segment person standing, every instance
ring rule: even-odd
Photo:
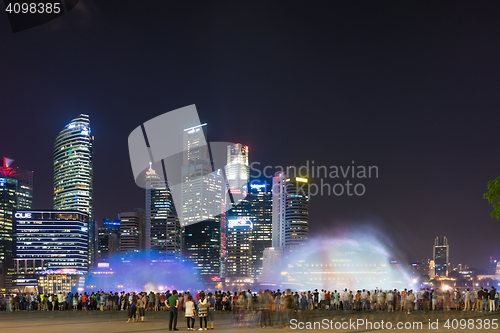
[[[368,295],[365,289],[363,289],[360,295],[361,301],[361,309],[362,311],[366,311],[368,309],[367,306],[367,301]]]
[[[194,318],[196,314],[195,307],[192,296],[188,294],[187,299],[185,303],[185,315],[187,322],[188,331],[195,330],[194,328],[195,318]]]
[[[406,300],[406,306],[407,314],[411,314],[412,309],[413,311],[414,305],[415,297],[412,290],[410,290],[407,295]]]
[[[489,311],[492,312],[496,310],[495,307],[495,297],[496,291],[494,287],[495,286],[491,286],[491,289],[488,296],[489,302]]]
[[[482,295],[481,312],[482,312],[484,308],[484,312],[485,311],[487,311],[488,303],[489,294],[487,289],[485,287],[482,294]]]
[[[177,324],[178,306],[179,300],[177,296],[177,291],[173,290],[172,294],[167,300],[167,307],[169,310],[169,330],[172,330],[177,331],[178,329],[176,328]]]
[[[207,314],[209,305],[205,296],[205,293],[202,291],[200,294],[200,298],[198,302],[198,313],[200,326],[199,330],[207,330]],[[204,320],[204,328],[202,324]],[[243,303],[242,306],[244,306]]]
[[[138,297],[137,308],[138,306],[139,315],[141,319],[141,322],[144,322],[145,313],[146,301],[146,297],[141,294],[139,294]]]
[[[125,323],[129,323],[132,319],[132,323],[136,321],[137,303],[137,298],[134,292],[132,294],[129,299],[130,304],[129,309],[129,318],[127,322]]]
[[[215,310],[215,306],[216,302],[211,292],[209,293],[208,294],[208,299],[207,297],[208,304],[207,319],[208,325],[210,329],[214,329],[214,322],[213,313]]]
[[[431,298],[432,304],[432,311],[435,311],[436,309],[438,295],[437,292],[438,289],[434,290],[432,290]]]
[[[470,311],[470,290],[471,289],[467,288],[465,293],[464,296],[464,307],[463,311]]]

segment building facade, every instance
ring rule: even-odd
[[[94,138],[91,134],[89,115],[81,114],[62,129],[55,141],[53,151],[54,160],[53,163],[53,206],[55,210],[77,210],[88,214],[91,221],[93,216],[93,144]],[[89,260],[91,264],[94,257],[97,241],[95,238],[96,228],[89,239]]]
[[[87,213],[71,210],[19,210],[16,214],[16,245],[15,268],[16,274],[39,274],[46,271],[56,274],[71,272],[81,275],[87,274],[89,270],[88,250],[89,224],[89,217]]]
[[[9,290],[12,286],[12,275],[14,272],[14,261],[15,245],[14,241],[15,235],[14,229],[15,223],[15,216],[17,208],[17,180],[5,175],[9,174],[4,170],[0,170],[0,292]]]
[[[132,254],[144,250],[144,237],[143,239],[145,224],[145,213],[144,209],[138,208],[130,212],[119,212],[120,228],[120,239],[119,243],[120,251],[122,255]]]
[[[435,242],[433,248],[434,272],[434,276],[444,277],[448,277],[449,269],[448,270],[449,260],[449,247],[446,236],[439,236],[435,238]]]
[[[210,283],[213,281],[219,281],[221,276],[220,234],[220,223],[215,220],[206,220],[182,227],[182,255],[193,264],[196,271],[198,271],[200,280],[205,283]]]
[[[309,201],[308,178],[296,176],[296,171],[292,168],[288,167],[286,171],[277,174],[273,179],[272,228],[272,246],[276,248],[282,247],[284,254],[295,251],[306,245],[308,240],[309,226]]]
[[[242,193],[244,197],[248,189],[249,175],[249,169],[248,146],[239,143],[235,143],[227,146],[227,164],[225,167],[226,178],[229,188],[231,192],[237,194]]]
[[[183,145],[184,152],[183,157],[181,194],[182,200],[182,208],[180,217],[182,225],[186,225],[209,219],[220,219],[223,197],[222,192],[224,188],[222,172],[220,169],[214,170],[208,149],[205,136],[206,132],[206,124],[202,124],[184,130]]]
[[[271,186],[264,183],[252,181],[249,187],[248,201],[249,203],[249,215],[253,224],[253,229],[250,237],[252,248],[252,255],[251,276],[255,279],[259,279],[262,273],[263,267],[263,250],[272,246],[272,192],[270,188]]]
[[[252,283],[254,279],[251,279],[252,267],[252,246],[251,237],[253,230],[253,224],[249,216],[243,216],[235,218],[230,217],[227,221],[228,225],[227,230],[227,242],[226,246],[227,250],[226,279],[226,283],[232,282],[241,283]]]

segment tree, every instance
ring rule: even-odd
[[[493,205],[494,210],[490,213],[491,217],[495,218],[500,220],[500,176],[496,179],[488,182],[488,192],[483,195],[484,198],[488,200],[489,203]]]

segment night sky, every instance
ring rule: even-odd
[[[489,217],[492,207],[482,197],[488,181],[500,175],[499,133],[500,115],[500,3],[496,1],[449,1],[445,2],[323,1],[227,1],[115,1],[81,0],[77,7],[59,19],[13,35],[6,16],[0,13],[0,155],[16,159],[12,166],[34,170],[35,181],[34,208],[52,209],[52,151],[55,138],[63,127],[82,112],[90,115],[94,145],[94,219],[116,218],[118,211],[144,206],[144,191],[135,185],[129,161],[127,139],[131,131],[154,116],[195,103],[202,122],[208,122],[208,141],[240,142],[249,145],[250,159],[266,165],[301,165],[312,159],[316,165],[376,165],[379,169],[379,179],[350,181],[366,185],[365,196],[315,196],[310,203],[310,231],[314,236],[328,231],[375,228],[397,244],[410,261],[431,258],[434,237],[445,234],[449,240],[451,261],[485,269],[490,255],[500,256],[499,240],[500,222]],[[329,180],[332,185],[345,179]]]

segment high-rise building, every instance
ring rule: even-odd
[[[245,195],[248,190],[249,174],[248,146],[237,143],[235,144],[227,145],[227,164],[225,167],[226,179],[231,193],[237,194],[241,194]]]
[[[449,253],[449,247],[446,236],[440,236],[435,238],[435,242],[433,248],[434,272],[434,276],[444,277],[448,277]]]
[[[206,283],[213,281],[219,281],[221,274],[220,236],[220,223],[215,220],[207,220],[184,226],[182,229],[182,255],[193,264],[196,271],[198,271],[200,280]]]
[[[103,219],[102,230],[103,228],[104,233],[114,234],[118,236],[119,238],[120,232],[120,220],[118,219],[114,220],[108,219]]]
[[[249,192],[247,199],[249,203],[249,215],[253,224],[253,230],[250,238],[252,247],[252,257],[251,276],[257,280],[262,273],[263,265],[263,253],[264,249],[272,246],[272,192],[268,184],[252,181],[250,185]]]
[[[228,217],[227,240],[226,249],[227,247],[226,279],[226,283],[252,283],[254,279],[251,279],[252,257],[252,250],[251,237],[253,229],[253,224],[250,217],[244,217],[242,216],[237,218]]]
[[[200,221],[212,219],[220,220],[222,202],[223,200],[223,179],[221,169],[214,170],[205,137],[206,128],[206,124],[201,124],[184,130],[183,149],[184,149],[182,173],[182,183],[181,187],[182,195],[182,201],[181,224],[186,225]]]
[[[277,174],[273,179],[272,230],[272,246],[283,248],[284,255],[307,244],[309,228],[309,201],[308,178],[296,176],[295,168],[288,167],[286,171]]]
[[[81,114],[64,127],[57,137],[55,142],[53,151],[54,155],[54,175],[53,182],[54,190],[53,205],[55,210],[77,210],[88,214],[91,222],[93,218],[93,142],[94,138],[91,134],[89,115]],[[89,239],[89,261],[92,263],[97,242],[93,233]],[[88,229],[91,230],[92,226]]]
[[[0,292],[4,292],[12,287],[12,275],[14,272],[14,255],[15,251],[14,236],[14,224],[17,205],[17,180],[8,176],[8,170],[0,168]]]
[[[120,228],[120,251],[122,255],[133,254],[134,252],[138,252],[144,249],[143,239],[145,220],[145,214],[144,209],[138,208],[130,212],[119,212]]]
[[[180,254],[180,223],[174,205],[169,185],[156,172],[152,167],[150,162],[150,168],[146,172],[146,238],[146,251],[151,250],[161,254],[167,254],[167,260],[170,255],[177,256]]]
[[[16,274],[40,274],[44,273],[55,275],[72,273],[78,275],[87,274],[89,270],[88,251],[88,238],[89,218],[87,213],[71,210],[21,210],[16,213],[16,230],[17,238],[16,243],[17,251],[15,259],[15,268]]]
[[[116,220],[104,219],[102,227],[98,228],[98,239],[97,256],[97,260],[99,263],[104,262],[109,262],[115,255],[119,253],[119,249],[120,245],[119,243],[120,227],[120,221]]]
[[[22,170],[17,167],[16,169],[9,167],[15,160],[5,157],[3,159],[3,167],[0,167],[0,175],[9,177],[13,178],[17,180],[17,191],[16,189],[17,202],[16,203],[17,209],[31,209],[33,201],[33,171]]]

